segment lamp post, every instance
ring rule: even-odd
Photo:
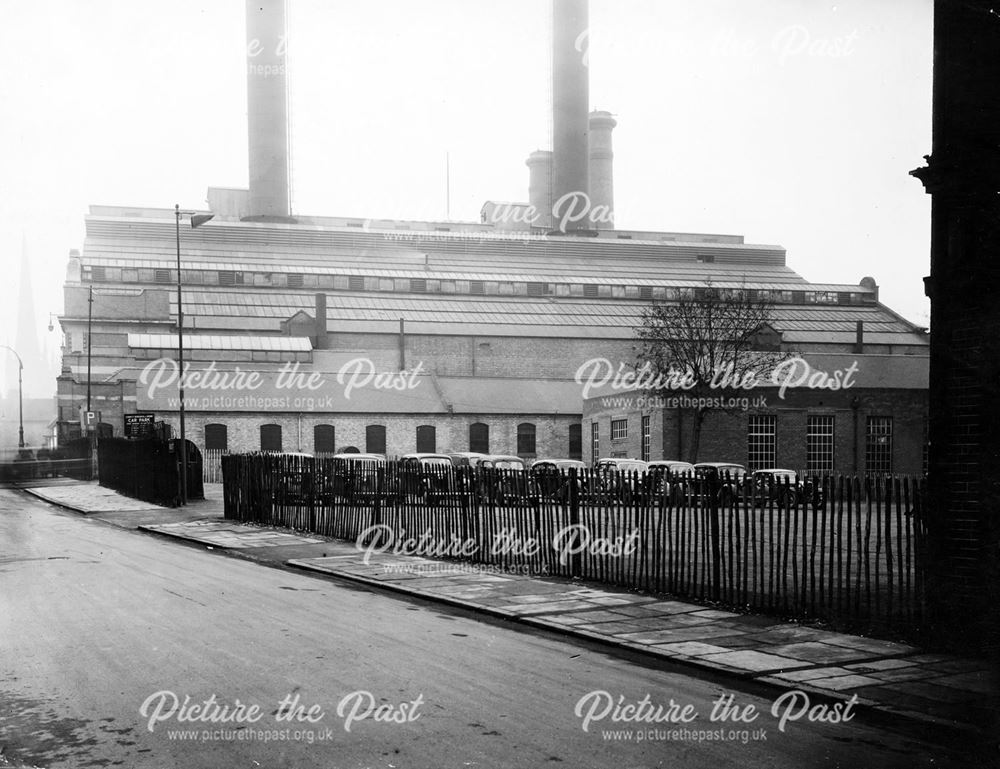
[[[18,353],[12,347],[5,345],[0,345],[14,354],[17,359],[19,368],[18,371],[18,386],[19,408],[19,429],[18,448],[23,449],[25,445],[24,440],[23,413],[23,398],[22,385],[23,363]]]
[[[199,214],[188,211],[180,211],[179,204],[175,204],[175,215],[177,290],[178,348],[179,425],[180,435],[181,491],[181,505],[187,505],[187,463],[184,394],[183,319],[181,264],[180,231],[180,220],[182,216],[190,216],[191,228],[196,228],[212,219],[214,215],[210,214]]]
[[[88,301],[87,347],[87,382],[86,409],[88,416],[88,421],[91,408],[91,380],[92,342],[92,317],[93,295],[93,286],[89,286]]]

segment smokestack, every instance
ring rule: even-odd
[[[856,340],[854,348],[854,354],[864,354],[864,322],[860,320],[856,322]]]
[[[553,0],[553,151],[552,196],[553,206],[560,207],[563,214],[568,210],[566,197],[580,198],[588,191],[588,100],[589,80],[586,59],[588,23],[588,0]],[[589,218],[585,216],[574,222],[566,222],[566,232],[590,229]],[[582,207],[581,202],[577,202],[577,214]]]
[[[529,169],[529,203],[534,209],[536,217],[532,226],[544,228],[547,232],[552,226],[552,162],[553,152],[539,150],[532,153],[525,162]]]
[[[593,111],[589,117],[589,193],[594,214],[592,225],[595,229],[614,229],[613,217],[614,207],[612,131],[617,124],[610,112],[603,111]]]
[[[243,220],[272,221],[290,221],[286,63],[285,51],[286,47],[285,0],[246,0],[247,42],[247,75],[249,150],[249,213]]]
[[[314,349],[318,349],[322,350],[329,349],[329,344],[326,295],[318,292],[315,296],[315,338],[313,343]]]

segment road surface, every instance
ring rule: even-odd
[[[426,604],[259,564],[86,519],[10,490],[0,490],[0,767],[418,767],[615,767],[909,767],[962,765],[919,736],[878,728],[859,714],[842,724],[792,722],[782,732],[770,710],[777,695],[759,696],[724,682],[648,667],[536,631],[519,630]],[[710,721],[713,702],[730,693],[739,707],[754,706],[760,714],[751,724]],[[681,717],[685,706],[691,722],[651,722],[641,718]]]

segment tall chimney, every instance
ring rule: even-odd
[[[567,212],[565,196],[581,197],[588,191],[588,99],[589,81],[586,57],[588,22],[588,0],[553,0],[553,151],[552,196],[553,206],[558,208],[562,199],[562,213]],[[589,216],[574,222],[566,222],[566,232],[590,229]]]
[[[594,111],[589,114],[589,193],[594,214],[592,225],[594,229],[614,229],[613,217],[614,207],[612,131],[617,124],[610,112],[603,111]]]
[[[534,208],[535,218],[533,226],[543,228],[547,231],[551,229],[552,223],[552,160],[553,155],[551,151],[538,150],[532,153],[525,162],[529,169],[529,203]]]
[[[244,220],[273,221],[290,221],[286,64],[285,0],[246,0],[247,42],[247,79],[249,146],[249,212]]]

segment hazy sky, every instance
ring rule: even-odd
[[[909,173],[930,150],[932,8],[930,0],[590,0],[591,107],[614,112],[616,222],[622,228],[743,234],[748,242],[783,245],[791,267],[812,281],[854,283],[867,274],[876,278],[884,302],[915,323],[929,323],[921,279],[929,270],[929,198]],[[0,344],[15,341],[18,276],[23,237],[31,265],[39,339],[56,351],[58,332],[47,333],[48,312],[60,313],[67,251],[81,247],[88,204],[203,207],[207,186],[247,186],[244,0],[3,0],[4,22],[0,29],[0,244],[6,269],[0,285]],[[485,199],[527,200],[527,154],[550,145],[549,0],[288,0],[293,213],[366,217],[443,218],[445,214],[445,154],[451,154],[451,218],[476,220]]]

